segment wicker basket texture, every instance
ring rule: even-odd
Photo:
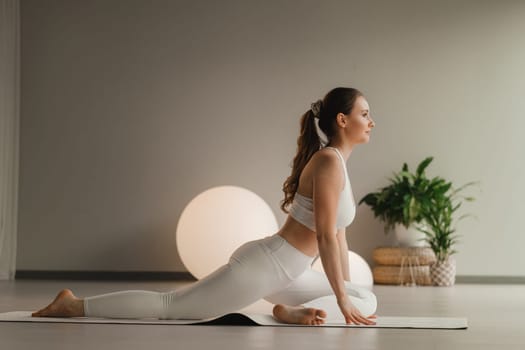
[[[403,257],[417,257],[418,265],[429,265],[437,261],[434,253],[430,247],[381,247],[375,249],[373,253],[373,259],[376,264],[390,266],[401,266],[404,260]],[[412,259],[413,261],[417,259]]]

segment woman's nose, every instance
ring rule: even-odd
[[[370,117],[369,120],[369,126],[372,128],[376,126],[376,124],[374,120]]]

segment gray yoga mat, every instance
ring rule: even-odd
[[[94,318],[63,318],[31,317],[31,311],[16,311],[12,312],[0,313],[0,322],[31,322],[54,323],[120,324],[177,325],[229,325],[295,327],[339,327],[362,328],[400,328],[423,329],[467,329],[467,318],[434,317],[395,317],[379,316],[376,320],[377,324],[373,326],[357,325],[348,325],[338,319],[333,319],[327,318],[326,323],[320,326],[313,326],[290,324],[284,324],[277,321],[269,314],[231,313],[220,317],[203,320],[169,320],[147,319],[116,319]]]

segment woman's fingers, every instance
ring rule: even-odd
[[[369,325],[373,323],[373,321],[369,320],[361,315],[357,314],[359,315],[356,315],[355,317],[359,322],[361,324]]]
[[[359,314],[353,314],[346,317],[346,320],[347,324],[352,324],[352,323],[357,325],[361,324],[368,325],[374,325],[377,323]]]
[[[357,317],[355,316],[357,315],[352,314],[347,318],[351,321],[349,322],[347,321],[348,324],[356,324],[356,325],[360,324],[360,323]]]
[[[374,325],[377,323],[372,320],[368,318],[362,317],[363,323],[367,325]]]

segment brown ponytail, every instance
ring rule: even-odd
[[[297,140],[297,153],[293,161],[292,172],[290,176],[286,180],[283,185],[283,191],[285,194],[285,198],[281,202],[281,209],[286,213],[288,213],[287,207],[291,204],[295,196],[298,186],[301,173],[307,163],[316,151],[318,151],[321,145],[316,129],[315,122],[315,117],[311,109],[302,116],[301,121],[300,135]]]
[[[300,128],[300,134],[297,140],[297,153],[293,160],[292,173],[285,181],[283,185],[284,198],[281,202],[281,209],[288,214],[288,206],[292,203],[298,188],[299,182],[299,178],[305,166],[312,157],[321,147],[321,143],[316,129],[314,112],[310,109],[301,117]],[[322,101],[319,116],[319,127],[326,135],[329,141],[335,133],[334,124],[338,113],[342,113],[346,115],[350,114],[356,99],[363,94],[358,89],[340,87],[332,90],[326,95]]]

